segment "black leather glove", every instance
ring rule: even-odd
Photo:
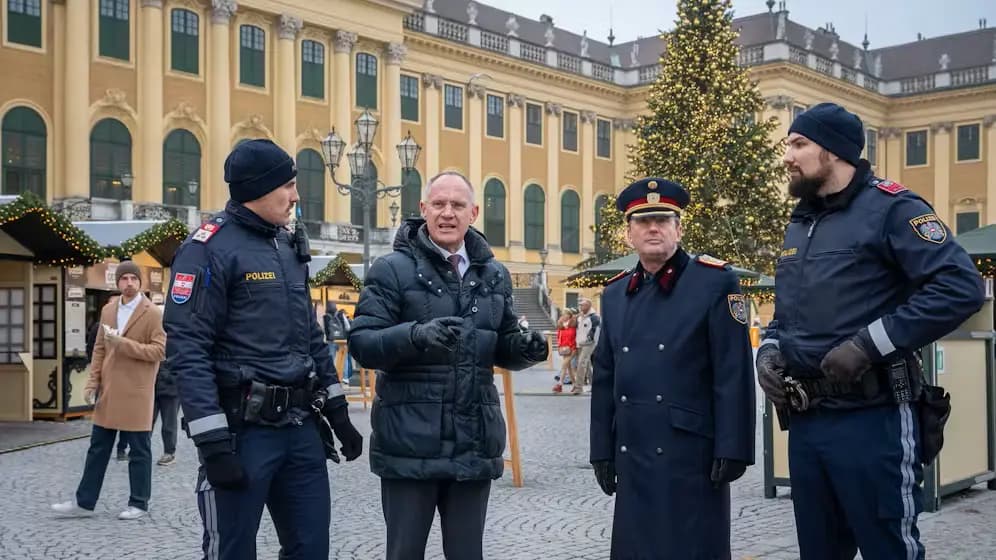
[[[859,381],[864,374],[871,370],[872,364],[870,355],[863,347],[859,337],[855,336],[837,346],[828,352],[821,362],[820,368],[826,377],[831,381],[839,383],[854,383]]]
[[[520,343],[522,355],[527,361],[535,363],[542,362],[548,358],[549,348],[545,337],[540,333],[536,331],[530,331],[523,334]]]
[[[592,463],[596,479],[603,492],[610,497],[615,493],[617,485],[617,479],[614,461],[596,461]]]
[[[766,344],[759,349],[756,362],[757,373],[760,386],[768,398],[776,408],[783,408],[789,404],[784,385],[785,361],[778,347],[773,344]]]
[[[747,467],[747,463],[739,460],[722,458],[716,458],[713,462],[710,477],[714,487],[718,488],[723,484],[728,484],[740,478],[744,474]]]
[[[339,440],[342,445],[341,450],[346,461],[353,461],[361,455],[363,446],[363,436],[355,429],[350,420],[348,414],[348,407],[339,405],[337,406],[327,406],[324,413],[329,421],[335,435]]]
[[[207,480],[213,488],[228,490],[242,490],[248,486],[248,478],[233,448],[231,440],[208,442],[198,446]]]
[[[433,319],[426,323],[417,323],[413,325],[411,332],[411,339],[416,348],[424,351],[434,348],[450,351],[454,350],[460,335],[459,327],[463,325],[463,318],[450,316]]]

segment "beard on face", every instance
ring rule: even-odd
[[[824,183],[824,178],[818,177],[811,177],[800,174],[798,177],[792,179],[788,187],[789,194],[793,197],[799,199],[813,199],[817,197],[817,194]]]
[[[819,159],[821,166],[819,170],[814,175],[810,176],[805,175],[799,167],[794,170],[798,172],[798,176],[790,180],[788,188],[789,193],[792,197],[800,199],[813,199],[817,197],[819,191],[830,176],[831,170],[829,154],[825,150],[820,153]]]

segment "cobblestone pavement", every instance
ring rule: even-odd
[[[200,524],[193,493],[196,464],[192,443],[181,437],[177,463],[169,467],[154,466],[151,516],[136,522],[118,521],[115,515],[127,505],[127,464],[111,461],[96,517],[87,519],[57,519],[50,514],[49,504],[71,498],[80,475],[88,440],[77,440],[0,455],[0,560],[89,559],[193,560],[199,558]],[[531,560],[606,559],[608,555],[613,500],[599,492],[587,461],[589,397],[557,396],[521,396],[516,398],[525,483],[522,489],[512,487],[510,471],[493,485],[485,544],[486,558],[501,560]],[[332,558],[351,560],[383,558],[383,528],[379,498],[379,482],[369,471],[365,457],[348,465],[329,465],[333,497]],[[773,501],[762,498],[762,469],[754,467],[733,486],[733,526],[734,558],[797,559],[791,502],[783,492]],[[980,487],[945,502],[941,512],[922,516],[920,525],[930,557],[948,560],[976,560],[996,557],[996,494]],[[516,393],[546,392],[552,383],[552,371],[534,370],[515,374]],[[272,525],[265,517],[258,536],[259,559],[276,559],[278,546]],[[369,433],[369,412],[353,403],[350,414],[360,431]],[[427,558],[442,559],[438,522],[429,539]],[[157,433],[153,437],[154,458],[162,449]]]

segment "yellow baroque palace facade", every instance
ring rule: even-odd
[[[498,258],[524,279],[544,265],[559,306],[578,296],[557,286],[594,248],[593,226],[603,196],[624,187],[634,117],[644,111],[647,88],[659,72],[660,40],[654,37],[619,43],[601,41],[557,27],[548,15],[534,19],[465,0],[1,0],[0,99],[2,126],[2,194],[31,191],[82,219],[133,219],[169,213],[196,225],[202,213],[220,209],[227,198],[222,162],[235,144],[246,138],[270,138],[297,157],[304,218],[319,252],[359,255],[361,235],[370,235],[374,256],[390,250],[393,198],[379,199],[372,232],[361,232],[363,207],[335,190],[323,165],[319,142],[333,126],[348,142],[355,139],[352,122],[366,107],[381,121],[372,159],[381,182],[404,186],[397,219],[416,212],[421,182],[443,169],[468,175],[483,213],[476,225],[486,233]],[[736,18],[742,59],[768,101],[762,117],[777,116],[783,136],[794,114],[820,101],[835,101],[860,114],[869,129],[866,154],[879,173],[924,195],[957,233],[996,221],[996,31],[985,26],[957,34],[890,46],[852,45],[829,28],[811,29],[792,20],[784,9]],[[403,173],[394,147],[408,131],[423,148],[415,173]],[[648,23],[649,32],[669,22]]]

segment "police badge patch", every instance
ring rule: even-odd
[[[746,296],[742,294],[728,294],[728,304],[731,315],[736,321],[747,326],[748,321],[747,314]]]
[[[171,298],[174,303],[179,304],[185,304],[190,298],[193,291],[194,282],[196,278],[196,274],[188,274],[176,272],[174,278],[171,290]]]
[[[914,218],[909,221],[913,229],[919,237],[927,241],[939,244],[943,243],[946,239],[947,235],[947,230],[939,218],[934,214],[926,214]]]

